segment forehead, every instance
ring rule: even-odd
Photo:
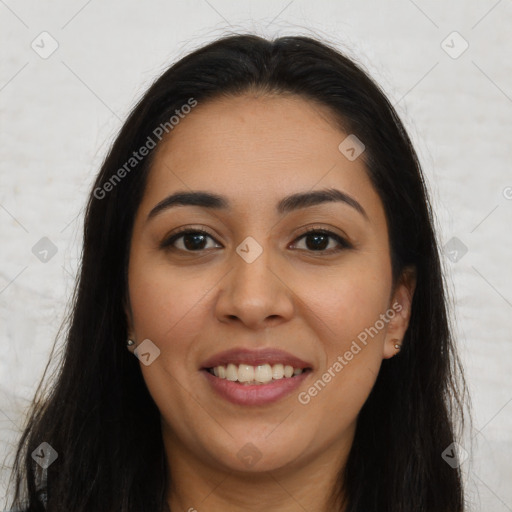
[[[157,202],[176,190],[206,190],[229,196],[236,208],[241,212],[254,211],[262,205],[276,204],[280,198],[295,192],[303,192],[320,188],[335,187],[355,197],[375,220],[384,215],[380,200],[370,181],[362,157],[351,161],[339,150],[340,143],[349,135],[341,130],[327,107],[297,96],[267,96],[247,95],[218,99],[198,105],[176,125],[159,147],[149,176],[142,209],[148,210]]]

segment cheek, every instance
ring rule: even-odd
[[[359,334],[372,326],[388,308],[388,301],[391,288],[391,269],[386,259],[354,257],[344,265],[324,275],[306,273],[296,281],[294,288],[314,315],[310,316],[318,319],[317,323],[319,327],[323,324],[322,333],[326,333],[321,338],[331,356],[333,351],[345,350],[346,343],[356,338]]]
[[[215,284],[215,279],[211,276],[202,274],[202,279],[195,278],[189,273],[172,270],[164,264],[153,263],[144,265],[139,264],[135,258],[129,272],[129,279],[130,299],[133,315],[134,329],[139,342],[147,338],[153,341],[160,349],[162,358],[161,362],[165,360],[174,366],[178,366],[176,356],[180,357],[180,367],[190,356],[189,352],[194,349],[192,341],[200,332],[202,322],[199,317],[204,318],[204,305],[207,301],[208,293]]]
[[[361,260],[361,264],[354,262],[343,269],[339,269],[325,280],[306,279],[302,281],[304,287],[300,293],[308,298],[306,302],[309,312],[310,322],[314,322],[316,334],[321,340],[324,353],[322,367],[318,369],[316,379],[302,396],[301,403],[312,411],[308,416],[313,421],[321,417],[325,427],[331,423],[334,430],[339,429],[340,414],[348,425],[354,420],[374,385],[382,360],[383,343],[388,322],[395,314],[387,315],[389,294],[391,289],[391,270],[387,260],[377,258]],[[334,415],[330,413],[326,415],[326,411],[339,411]]]
[[[156,264],[137,265],[135,261],[129,272],[129,286],[135,333],[138,343],[148,338],[161,350],[158,356],[149,366],[139,363],[148,390],[163,416],[173,425],[188,425],[190,429],[198,415],[204,415],[204,410],[190,405],[197,403],[189,398],[195,395],[194,388],[190,383],[197,369],[195,365],[197,345],[195,342],[201,334],[203,328],[208,292],[215,284],[215,280],[204,276],[202,280],[178,271],[171,271],[168,266]]]
[[[141,370],[151,395],[160,406],[165,408],[169,395],[173,397],[174,403],[180,403],[179,411],[187,404],[181,402],[182,386],[186,383],[197,369],[193,363],[198,359],[194,352],[197,348],[195,341],[200,336],[204,319],[208,288],[208,282],[192,279],[179,272],[170,272],[168,267],[153,265],[134,267],[129,276],[131,305],[133,314],[133,325],[138,342],[149,338],[160,350],[159,356],[148,366],[140,364]]]

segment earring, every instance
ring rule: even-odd
[[[398,343],[398,341],[400,340],[396,339],[392,341],[394,341],[395,342],[394,347],[395,349],[399,351],[401,348],[401,344]]]
[[[135,342],[133,340],[129,339],[128,339],[126,344],[128,348],[135,344]]]

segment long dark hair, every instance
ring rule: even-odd
[[[359,415],[352,449],[331,496],[332,509],[350,512],[463,512],[464,502],[461,472],[444,461],[441,453],[457,438],[459,428],[463,428],[466,387],[451,332],[446,291],[427,188],[415,150],[397,113],[378,86],[361,67],[328,44],[309,37],[281,37],[271,41],[251,34],[225,36],[185,56],[161,75],[133,109],[106,157],[89,197],[85,215],[83,251],[67,329],[62,362],[51,389],[33,403],[18,446],[12,475],[17,474],[13,506],[29,511],[112,512],[164,511],[169,479],[160,426],[160,414],[145,385],[137,359],[126,350],[127,324],[124,307],[127,291],[126,272],[134,217],[141,200],[155,149],[135,163],[132,152],[158,143],[162,127],[172,135],[172,116],[194,102],[199,106],[210,99],[239,95],[251,91],[273,94],[295,94],[328,107],[344,132],[354,134],[367,146],[363,155],[368,174],[383,203],[388,223],[394,283],[406,267],[416,267],[417,279],[409,326],[399,355],[383,362],[378,378]],[[59,456],[45,471],[34,460],[33,453],[45,441]]]

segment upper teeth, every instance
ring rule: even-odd
[[[273,380],[278,380],[284,377],[288,378],[302,373],[304,369],[298,368],[294,368],[289,365],[277,364],[273,365],[267,364],[256,366],[245,364],[236,365],[231,363],[226,366],[217,366],[211,369],[216,377],[233,381],[238,381],[244,383],[250,382],[263,383],[267,383]]]

